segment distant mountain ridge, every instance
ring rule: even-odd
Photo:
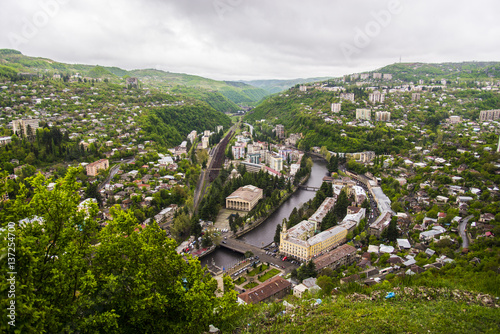
[[[111,80],[120,81],[127,77],[136,77],[144,84],[148,86],[169,90],[177,86],[182,86],[210,91],[220,93],[232,103],[232,105],[229,111],[235,111],[240,108],[235,104],[251,105],[255,105],[266,96],[270,94],[266,90],[250,85],[242,83],[219,81],[198,76],[180,73],[173,73],[155,69],[149,69],[125,70],[118,67],[109,67],[96,65],[74,64],[69,64],[57,62],[46,58],[25,56],[20,52],[16,50],[6,49],[0,49],[0,78],[12,78],[23,72],[47,75],[60,74],[69,76],[78,73],[83,77],[107,79]]]

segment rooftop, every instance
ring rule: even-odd
[[[330,252],[320,256],[312,261],[316,264],[316,269],[320,269],[328,266],[331,264],[336,262],[347,255],[356,253],[356,248],[347,244],[338,247]]]
[[[248,304],[251,303],[258,303],[287,288],[291,287],[291,283],[279,276],[276,276],[268,281],[246,292],[239,295],[239,298]]]
[[[252,201],[257,197],[261,195],[262,191],[263,190],[252,185],[247,185],[239,188],[235,191],[229,196],[228,195],[227,199],[240,199],[251,202]]]

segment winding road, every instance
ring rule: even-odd
[[[471,215],[463,219],[459,224],[459,233],[463,241],[462,246],[462,248],[468,248],[469,246],[469,240],[466,233],[466,227],[469,220],[475,216]]]

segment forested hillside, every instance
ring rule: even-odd
[[[194,103],[192,104],[186,104],[179,106],[169,106],[157,108],[153,108],[149,110],[146,117],[141,118],[142,127],[145,133],[145,140],[153,140],[164,145],[175,145],[180,143],[193,129],[199,133],[205,130],[215,130],[216,126],[222,125],[227,129],[231,123],[229,117],[217,111],[204,103]]]

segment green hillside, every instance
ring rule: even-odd
[[[181,86],[183,94],[205,101],[213,107],[222,112],[234,112],[240,109],[236,104],[255,105],[268,94],[265,90],[244,83],[224,82],[187,74],[167,72],[153,69],[141,69],[129,71],[116,67],[108,67],[79,64],[66,64],[44,58],[26,56],[18,51],[9,49],[0,49],[0,79],[18,80],[18,73],[31,73],[50,77],[55,74],[59,74],[64,77],[69,77],[78,73],[83,77],[87,77],[95,79],[106,79],[122,84],[125,77],[137,77],[143,86],[168,90]]]
[[[200,132],[207,130],[215,130],[216,126],[222,125],[226,128],[230,127],[231,123],[229,117],[219,112],[205,103],[187,103],[180,106],[170,106],[152,109],[148,112],[146,117],[141,118],[141,126],[146,134],[144,138],[147,140],[153,140],[158,143],[171,146],[179,143],[193,130]]]
[[[438,80],[444,79],[449,80],[464,80],[468,81],[481,80],[486,80],[492,78],[500,78],[500,62],[463,62],[461,63],[441,63],[437,64],[431,63],[397,63],[389,65],[374,71],[374,72],[389,73],[393,75],[393,80],[409,81],[422,80],[427,81],[431,79]]]

